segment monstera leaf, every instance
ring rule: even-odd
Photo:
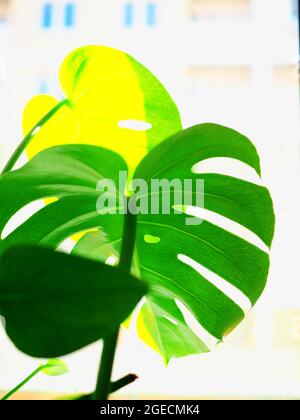
[[[56,147],[47,149],[36,156],[21,169],[6,174],[0,180],[0,206],[2,210],[0,217],[0,229],[1,233],[0,251],[16,244],[36,244],[55,248],[71,235],[89,230],[103,227],[107,222],[110,227],[115,225],[122,229],[123,217],[119,215],[108,215],[104,217],[97,212],[96,203],[99,196],[97,185],[104,178],[111,179],[119,189],[119,172],[128,171],[125,163],[118,155],[111,151],[93,146],[71,145]],[[47,205],[33,215],[22,224],[18,223],[18,212],[31,203],[36,203],[40,199],[46,199]],[[18,227],[8,234],[5,229],[14,214]],[[100,240],[105,240],[102,234]]]
[[[274,217],[272,203],[269,193],[264,187],[240,179],[214,173],[196,174],[193,169],[197,163],[216,157],[226,157],[240,161],[252,168],[260,176],[260,164],[256,150],[247,138],[230,129],[212,124],[204,124],[180,132],[157,146],[145,157],[136,170],[134,179],[142,179],[150,186],[152,180],[204,180],[205,210],[201,224],[198,215],[192,216],[194,208],[177,207],[177,201],[171,201],[176,210],[166,214],[138,214],[137,222],[136,253],[132,269],[134,274],[149,283],[150,290],[137,318],[139,335],[167,361],[173,358],[209,351],[210,343],[222,340],[245,316],[245,308],[241,303],[241,299],[254,305],[265,287],[269,265],[268,252],[209,218],[207,214],[213,214],[244,228],[251,232],[264,243],[266,248],[270,247],[274,229]],[[92,259],[106,262],[111,255],[117,260],[122,239],[123,215],[98,213],[96,207],[98,181],[107,178],[113,180],[117,187],[112,193],[115,197],[115,204],[109,209],[122,208],[119,195],[126,189],[118,180],[119,173],[126,171],[126,163],[113,152],[92,146],[82,145],[68,145],[43,151],[22,168],[0,178],[0,204],[3,209],[0,226],[2,233],[0,250],[17,243],[30,243],[47,245],[56,248],[66,239],[77,233],[92,229],[77,244],[73,252]],[[18,210],[33,201],[41,198],[57,198],[6,236],[2,231]],[[161,189],[158,194],[161,202],[168,191]],[[151,200],[152,192],[149,187],[146,200]],[[171,195],[172,200],[178,191],[173,191]],[[178,188],[182,192],[183,181]]]
[[[213,339],[221,340],[244,318],[244,311],[236,297],[241,295],[254,305],[265,287],[269,265],[269,258],[266,252],[205,218],[202,223],[186,223],[186,213],[166,215],[139,215],[137,244],[140,275],[152,285],[152,293],[139,314],[140,331],[143,338],[145,328],[150,342],[168,359],[200,351],[199,345],[192,348],[190,338],[181,331],[186,308]],[[192,128],[179,133],[157,147],[145,158],[136,171],[135,177],[150,181],[154,178],[177,179],[195,179],[201,177],[204,182],[205,209],[215,213],[245,227],[254,233],[269,247],[272,241],[274,226],[274,216],[270,195],[265,188],[236,178],[212,173],[194,174],[192,170],[195,164],[210,158],[223,157],[237,159],[249,165],[260,175],[259,159],[255,149],[248,139],[233,130],[218,126],[206,124]],[[155,242],[144,240],[149,237],[157,238]],[[218,275],[218,282],[211,281]]]
[[[202,223],[186,223],[187,214],[142,214],[138,215],[136,270],[141,278],[151,283],[151,291],[138,316],[138,329],[140,337],[163,356],[166,362],[172,358],[208,351],[210,346],[224,338],[245,316],[246,309],[254,305],[265,287],[269,266],[268,249],[271,245],[274,232],[274,215],[272,201],[266,188],[243,180],[219,174],[210,173],[194,174],[193,169],[196,164],[211,158],[224,157],[241,161],[251,167],[260,177],[260,162],[255,148],[247,138],[233,130],[213,124],[203,124],[178,133],[151,151],[140,164],[133,178],[146,180],[149,185],[149,198],[151,198],[151,181],[156,178],[170,181],[202,178],[204,182],[204,197],[205,209],[245,228],[256,235],[266,246],[262,249],[213,222],[204,219]],[[87,256],[90,248],[98,251],[98,259],[110,244],[103,245],[98,235],[98,249],[95,245],[96,235],[92,233],[82,238],[76,246],[76,251]],[[194,334],[195,319],[202,328],[200,338],[197,330]],[[161,202],[166,191],[162,190],[159,197]],[[118,237],[114,225],[113,240]],[[193,316],[192,322],[187,313]]]
[[[47,95],[39,95],[31,100],[24,111],[23,120],[23,127],[25,135],[35,126],[34,136],[27,149],[27,153],[30,158],[47,147],[65,144],[88,144],[106,147],[119,153],[124,157],[130,168],[134,168],[150,149],[172,134],[181,129],[180,117],[176,106],[164,87],[147,69],[128,54],[111,48],[98,46],[81,47],[71,53],[62,64],[60,71],[60,82],[67,101],[45,124],[39,127],[38,122],[52,109],[59,103],[56,99]]]

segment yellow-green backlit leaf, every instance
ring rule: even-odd
[[[76,139],[79,131],[79,123],[73,111],[68,106],[64,106],[57,111],[48,122],[34,133],[34,136],[26,150],[27,155],[30,159],[44,149],[56,145],[62,145],[66,143],[76,143]],[[40,95],[32,98],[27,105],[23,113],[23,131],[25,135],[40,121],[42,117],[48,113],[52,108],[58,104],[58,101],[54,98],[48,95]]]
[[[67,367],[66,363],[61,360],[57,359],[54,359],[50,360],[45,364],[41,370],[41,372],[48,376],[59,376],[65,374],[69,372],[68,365]]]
[[[60,70],[60,82],[66,97],[70,101],[70,105],[62,107],[54,117],[42,127],[32,140],[27,150],[29,159],[46,147],[70,143],[96,145],[108,148],[123,156],[132,170],[147,153],[154,146],[181,129],[181,122],[177,107],[161,83],[155,78],[153,74],[129,55],[125,53],[111,48],[98,46],[90,46],[77,49],[68,56],[63,63]],[[24,112],[23,125],[25,134],[39,121],[43,114],[47,112],[57,103],[55,99],[44,94],[31,99]]]

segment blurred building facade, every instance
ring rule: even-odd
[[[299,207],[290,205],[290,198],[297,191],[299,175],[299,126],[297,0],[48,0],[0,0],[0,143],[1,163],[8,157],[21,138],[21,115],[27,101],[35,94],[48,93],[58,97],[62,95],[58,81],[58,68],[65,55],[73,49],[86,44],[107,45],[124,50],[133,55],[151,69],[165,84],[179,105],[185,126],[206,121],[211,121],[233,127],[249,136],[257,146],[262,157],[264,181],[272,190],[277,218],[277,236],[274,244],[269,285],[263,299],[254,312],[228,340],[219,359],[217,352],[205,366],[201,365],[201,375],[209,386],[203,390],[222,394],[222,384],[216,386],[217,376],[212,375],[211,367],[226,374],[225,360],[237,362],[236,369],[228,367],[232,379],[226,382],[230,392],[239,391],[238,359],[249,364],[248,388],[244,387],[246,393],[255,392],[260,363],[265,363],[266,370],[257,392],[266,394],[268,389],[281,393],[283,388],[290,394],[294,384],[300,387],[300,363],[296,362],[300,347],[300,316],[299,287],[296,283],[299,276],[297,247],[300,230],[298,219]],[[196,365],[178,365],[180,369],[193,373]],[[291,244],[292,252],[287,253],[283,244]],[[277,363],[277,373],[272,370]]]
[[[11,102],[10,118],[6,119],[12,128],[6,127],[5,133],[10,139],[11,148],[15,144],[19,117],[26,102],[33,94],[41,92],[60,95],[57,75],[59,64],[69,51],[81,45],[92,44],[110,45],[131,53],[155,71],[171,89],[180,102],[185,101],[187,94],[192,103],[213,89],[231,92],[233,86],[242,91],[251,85],[259,89],[262,83],[273,80],[280,84],[297,82],[297,35],[297,0],[187,0],[85,0],[0,0],[0,73],[2,89],[8,89],[10,93],[1,95],[0,104]],[[186,118],[188,124],[200,118],[199,106],[192,106]],[[202,111],[203,118],[209,112],[212,98]],[[0,137],[0,144],[5,140]]]

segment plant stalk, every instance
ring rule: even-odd
[[[110,392],[111,377],[119,332],[119,329],[109,337],[103,340],[103,347],[100,364],[96,388],[92,400],[107,400]],[[119,267],[123,272],[128,273],[130,272],[135,248],[136,228],[136,216],[129,213],[124,217],[124,224],[122,240],[122,246],[120,258]]]
[[[41,118],[38,122],[29,132],[24,138],[11,156],[7,163],[2,171],[1,175],[2,175],[10,171],[14,166],[23,152],[30,142],[34,136],[36,131],[44,125],[47,121],[51,119],[53,115],[57,113],[59,109],[60,109],[64,106],[68,106],[70,101],[66,99],[60,102],[55,106],[45,115]]]
[[[134,374],[129,374],[124,377],[110,384],[110,393],[112,393],[116,392],[121,389],[136,381],[139,378]]]
[[[35,370],[27,377],[14,388],[5,395],[1,400],[7,400],[14,394],[18,391],[25,385],[34,377],[39,373],[40,373],[44,366],[42,365]]]
[[[110,394],[114,393],[132,383],[139,378],[134,374],[129,374],[124,377],[110,384]],[[87,394],[79,396],[77,396],[68,398],[66,399],[75,400],[92,400],[93,398],[93,394]]]

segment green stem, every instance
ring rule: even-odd
[[[132,384],[138,377],[134,374],[129,374],[124,377],[110,384],[110,394],[114,393],[130,384]],[[93,394],[87,394],[83,395],[74,397],[71,396],[66,399],[75,400],[92,400],[93,398]]]
[[[40,373],[44,366],[42,365],[35,370],[27,377],[20,383],[14,388],[5,395],[1,400],[7,400],[14,394],[19,390],[26,384],[34,377],[39,373]]]
[[[117,330],[110,337],[103,339],[103,346],[97,382],[96,389],[93,395],[93,400],[107,400],[110,392],[111,377],[119,330]],[[119,267],[123,272],[130,273],[135,246],[136,230],[136,216],[129,213],[125,216],[122,240],[122,247],[119,265]]]
[[[110,384],[110,393],[112,393],[116,392],[121,389],[134,382],[138,379],[137,375],[133,374],[129,374],[124,377]]]
[[[56,112],[64,106],[70,105],[68,100],[63,100],[56,105],[36,124],[24,138],[19,145],[10,158],[2,171],[2,175],[10,171],[14,166],[23,152],[30,142],[34,136],[36,131],[37,130],[43,126]]]
[[[107,400],[110,392],[110,384],[113,366],[114,359],[117,343],[119,330],[116,330],[111,336],[103,340],[103,346],[100,364],[97,382],[96,388],[94,393],[92,397],[93,400]]]

